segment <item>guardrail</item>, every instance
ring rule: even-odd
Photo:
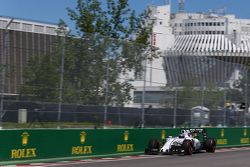
[[[0,165],[23,163],[54,161],[62,160],[90,158],[108,156],[142,154],[150,139],[154,138],[163,139],[169,136],[174,136],[180,133],[180,129],[91,129],[81,130],[77,129],[67,130],[26,130],[0,130]],[[207,131],[208,136],[216,139],[218,147],[247,146],[250,146],[249,139],[250,128],[208,128]]]

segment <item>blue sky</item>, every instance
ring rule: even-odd
[[[68,7],[72,9],[76,6],[76,0],[0,0],[0,15],[5,16],[15,17],[54,23],[57,23],[60,18],[64,20],[70,27],[72,29],[74,29],[74,25],[70,19],[67,14],[66,8]],[[217,9],[226,7],[228,13],[232,13],[236,14],[240,18],[250,18],[250,0],[186,0],[186,6],[185,4],[186,11],[191,12],[205,12],[211,9]],[[165,0],[130,0],[131,8],[137,11],[137,13],[141,13],[146,7],[148,5],[153,3],[157,5],[161,5],[164,4]],[[177,0],[172,0],[172,9],[175,13],[177,9]],[[106,0],[100,0],[104,2]]]

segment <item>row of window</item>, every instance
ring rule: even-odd
[[[192,26],[190,27],[195,26],[223,26],[226,24],[223,22],[199,22],[195,23],[185,23],[185,27],[189,27]]]
[[[187,35],[191,35],[196,34],[194,35],[199,34],[222,34],[222,35],[226,33],[223,31],[187,31],[183,34]],[[180,31],[179,35],[182,35]]]
[[[29,32],[32,32],[33,26],[32,24],[23,23],[17,22],[12,22],[10,25],[10,29],[17,30],[21,30]],[[34,25],[34,32],[41,33],[56,34],[56,28],[54,27],[50,27],[38,25]],[[0,28],[5,28],[8,22],[4,20],[0,20]]]

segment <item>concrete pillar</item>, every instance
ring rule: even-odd
[[[18,123],[27,123],[27,109],[18,109]]]

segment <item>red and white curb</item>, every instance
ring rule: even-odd
[[[63,161],[52,163],[40,163],[24,164],[10,165],[4,167],[41,167],[58,166],[80,164],[94,163],[107,162],[118,161],[129,160],[138,159],[149,158],[164,157],[161,155],[139,155],[135,156],[128,156],[109,158],[97,158],[80,160],[68,161]],[[235,151],[241,151],[250,150],[250,147],[236,147],[234,148],[220,148],[216,150],[216,153],[230,152]]]
[[[140,155],[136,156],[128,156],[118,157],[110,158],[112,157],[106,158],[97,158],[89,159],[79,160],[65,161],[61,161],[53,163],[40,163],[24,164],[10,165],[4,167],[38,167],[55,166],[68,165],[90,163],[107,162],[116,161],[131,160],[135,159],[150,158],[148,157],[153,158],[153,156],[147,155]]]
[[[232,148],[220,148],[215,151],[219,153],[222,152],[228,152],[237,151],[241,151],[250,150],[250,147],[236,147]]]

